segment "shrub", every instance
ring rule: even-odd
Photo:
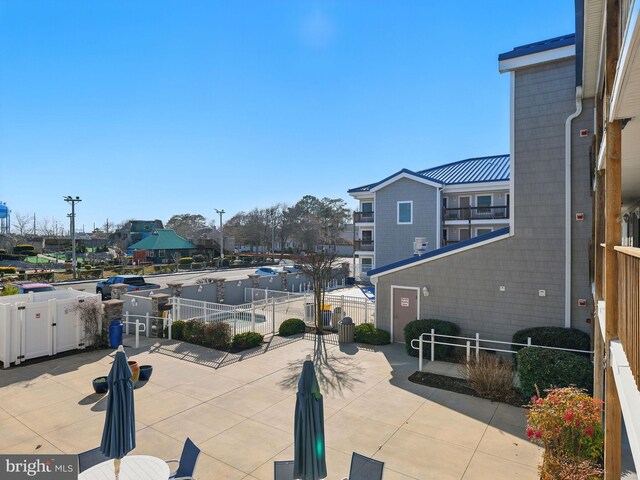
[[[19,293],[19,289],[15,286],[10,284],[4,286],[2,290],[0,290],[0,296],[5,296],[14,295]]]
[[[366,344],[377,345],[390,344],[390,334],[386,331],[378,329],[371,323],[366,323],[355,326],[355,341]]]
[[[201,254],[196,254],[192,256],[194,262],[196,262],[200,263],[204,262],[204,256]]]
[[[183,340],[184,338],[185,321],[181,320],[177,320],[172,322],[172,339],[179,340]],[[168,338],[168,327],[164,327],[164,338]]]
[[[196,320],[189,320],[185,322],[184,330],[184,340],[191,343],[202,344],[204,343],[204,322]]]
[[[11,274],[15,274],[17,273],[17,269],[16,267],[6,266],[0,266],[0,276]]]
[[[306,326],[303,320],[296,318],[290,318],[281,323],[279,329],[279,335],[285,337],[306,332]]]
[[[520,349],[517,354],[518,362],[517,370],[523,395],[530,397],[536,393],[536,386],[541,389],[552,387],[567,387],[572,385],[592,391],[593,381],[593,366],[588,358],[569,352],[533,347]]]
[[[588,334],[580,330],[573,328],[551,327],[534,327],[517,331],[512,338],[513,343],[527,344],[528,337],[530,337],[533,344],[562,348],[581,350],[590,350],[591,342]],[[525,347],[517,346],[513,346],[512,349],[518,351]]]
[[[227,350],[231,343],[232,332],[230,324],[223,322],[218,322],[214,323],[209,323],[205,325],[204,332],[204,345],[210,347],[220,350]]]
[[[233,336],[232,347],[239,350],[243,350],[253,348],[258,346],[262,343],[263,339],[262,335],[256,332],[247,332],[239,334]]]
[[[464,361],[461,367],[461,372],[468,381],[471,386],[480,396],[494,400],[502,401],[510,398],[513,393],[514,379],[515,373],[511,362],[507,359],[494,354],[481,353],[477,361],[474,356],[468,361]]]
[[[546,398],[532,397],[527,422],[527,435],[530,440],[545,447],[545,455],[540,477],[549,480],[559,478],[586,479],[598,478],[604,450],[604,431],[601,423],[602,415],[602,402],[591,397],[576,387],[549,389]],[[573,472],[573,476],[566,475]]]
[[[92,266],[88,264],[85,264],[84,266],[85,270],[91,270],[92,268]]]
[[[183,257],[179,259],[179,264],[182,265],[189,265],[194,262],[192,257]]]
[[[404,329],[404,334],[407,354],[416,357],[418,356],[418,350],[414,350],[411,345],[411,340],[416,339],[423,333],[430,333],[433,328],[437,334],[457,336],[460,332],[460,328],[452,322],[434,319],[426,319],[409,322]],[[451,356],[455,347],[444,345],[435,345],[435,359],[441,359]],[[454,343],[452,339],[445,339],[436,337],[436,341],[442,341],[447,340],[447,343]]]

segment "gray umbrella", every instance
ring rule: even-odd
[[[110,372],[108,376],[109,394],[107,399],[106,416],[100,450],[106,457],[115,459],[115,478],[118,479],[119,475],[121,458],[136,447],[135,434],[134,391],[134,385],[131,379],[132,372],[127,360],[123,347],[119,346]]]
[[[299,379],[295,410],[294,449],[294,478],[302,480],[317,480],[327,477],[325,455],[324,419],[323,406],[323,398],[321,394],[315,372],[314,363],[310,360],[306,360],[303,365],[302,373]]]

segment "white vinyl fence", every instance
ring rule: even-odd
[[[230,305],[173,297],[169,300],[172,307],[171,320],[198,320],[206,323],[219,322],[226,322],[231,325],[233,334],[255,331],[264,335],[277,333],[282,322],[290,318],[303,319],[309,326],[315,323],[315,309],[313,296],[310,292],[305,294],[246,288],[245,298],[255,300],[239,305]],[[326,294],[324,304],[327,311],[323,314],[325,326],[335,328],[340,320],[346,316],[351,317],[356,325],[362,323],[372,323],[376,306],[369,299]]]
[[[85,339],[84,327],[75,306],[82,302],[100,302],[100,295],[84,293],[72,290],[57,290],[55,291],[7,296],[0,299],[0,360],[7,369],[11,363],[18,365],[23,361],[38,357],[54,355],[69,350],[86,348],[93,339]]]

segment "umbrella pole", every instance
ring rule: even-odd
[[[119,478],[120,469],[121,459],[117,458],[113,460],[114,461],[115,479],[118,480]]]

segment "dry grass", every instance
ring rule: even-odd
[[[515,373],[512,363],[508,359],[492,354],[481,353],[477,361],[473,356],[469,361],[463,360],[460,370],[471,386],[480,396],[494,400],[506,400],[513,396],[514,392],[514,379]]]

